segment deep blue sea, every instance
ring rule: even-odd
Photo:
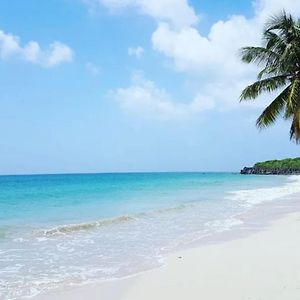
[[[82,284],[95,281],[113,279],[131,275],[160,265],[165,254],[187,247],[194,242],[240,225],[242,220],[239,216],[257,205],[266,201],[273,201],[299,191],[299,180],[294,177],[274,176],[246,176],[230,173],[124,173],[118,174],[39,175],[27,176],[0,176],[0,299],[20,299],[63,286]]]

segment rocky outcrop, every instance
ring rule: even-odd
[[[249,167],[245,167],[239,172],[242,174],[249,175],[247,174],[266,175],[300,175],[300,169],[282,168],[284,169],[274,168],[275,169],[267,168],[261,168]]]

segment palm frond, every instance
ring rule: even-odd
[[[291,29],[294,27],[295,23],[294,19],[293,19],[292,15],[287,13],[283,10],[281,14],[270,17],[268,21],[266,23],[266,27],[265,31],[274,31],[278,32],[279,35],[284,38],[287,42],[291,33]]]
[[[299,104],[300,98],[300,79],[298,78],[297,78],[291,83],[290,90],[288,98],[288,102],[287,105],[292,109],[296,109],[296,108],[300,103]]]
[[[293,117],[294,112],[300,104],[300,79],[298,78],[296,78],[291,84],[287,100],[286,109],[284,116],[285,119],[289,119],[289,118]]]
[[[263,47],[243,47],[240,51],[240,55],[243,62],[248,63],[257,63],[255,64],[259,65],[262,63],[266,63],[278,60],[280,58],[278,54],[270,50]]]
[[[263,40],[265,41],[266,45],[266,49],[273,51],[278,54],[279,53],[285,50],[286,43],[282,38],[281,36],[276,33],[271,31],[271,30],[268,29],[264,31],[263,36]]]
[[[290,88],[290,86],[284,89],[285,90],[280,93],[280,95],[275,98],[270,105],[265,108],[265,109],[259,117],[256,122],[257,127],[261,129],[266,127],[272,124],[276,121],[278,117],[285,108]]]
[[[281,69],[285,67],[284,71],[293,66],[295,66],[295,60],[298,61],[298,67],[300,64],[300,45],[299,41],[300,37],[300,29],[299,22],[300,21],[296,22],[291,15],[283,11],[282,15],[272,17],[268,23],[263,35],[266,42],[266,48],[271,50],[276,53],[280,55],[280,63]]]
[[[266,92],[271,92],[277,90],[277,89],[286,85],[288,81],[288,77],[285,75],[279,75],[281,76],[276,76],[260,80],[250,85],[243,90],[240,97],[240,101],[248,100],[252,100],[258,97],[261,93]]]
[[[294,112],[293,119],[290,130],[290,139],[295,139],[297,144],[298,143],[300,142],[300,106],[298,106],[296,110]]]

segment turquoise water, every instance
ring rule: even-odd
[[[40,176],[0,176],[0,299],[19,299],[62,286],[123,277],[160,265],[162,257],[167,253],[188,245],[196,240],[227,230],[242,223],[238,216],[263,201],[272,201],[296,191],[294,182],[289,177],[273,176],[242,176],[238,174],[227,173],[132,173],[125,174],[44,175]],[[271,187],[276,187],[277,192],[272,192]]]

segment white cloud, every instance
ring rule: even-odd
[[[186,119],[205,110],[213,109],[214,103],[208,98],[202,95],[196,96],[193,101],[186,103],[173,101],[168,93],[163,89],[157,87],[154,82],[147,80],[140,76],[133,76],[132,85],[126,88],[119,88],[110,92],[109,96],[113,99],[118,102],[123,111],[136,114],[142,117],[153,118],[161,120],[177,120]]]
[[[198,17],[193,8],[189,4],[187,0],[82,0],[89,4],[90,8],[94,8],[100,5],[103,5],[111,10],[116,10],[130,8],[134,8],[140,13],[151,17],[158,21],[165,21],[169,22],[178,27],[187,26],[197,23]]]
[[[251,45],[260,45],[261,41],[261,35],[266,18],[283,10],[283,8],[292,13],[296,16],[300,16],[300,1],[290,0],[283,2],[280,0],[261,0],[253,3],[255,15],[251,18],[247,18],[242,15],[236,15],[232,16],[225,21],[221,20],[212,25],[207,36],[202,35],[198,29],[192,26],[181,28],[174,28],[165,22],[159,24],[152,36],[153,49],[160,52],[173,61],[176,70],[193,76],[201,82],[199,89],[199,93],[205,92],[205,95],[210,97],[215,102],[228,107],[238,107],[238,97],[243,87],[247,84],[255,79],[256,67],[241,63],[238,52],[241,47]]]
[[[237,49],[246,44],[249,39],[258,41],[257,34],[252,28],[252,22],[248,22],[243,16],[235,16],[226,22],[219,22],[213,25],[208,36],[202,36],[196,28],[192,27],[187,27],[177,30],[172,29],[167,23],[160,23],[157,29],[153,34],[152,38],[153,48],[158,51],[173,59],[177,69],[181,71],[194,71],[201,72],[205,69],[213,72],[217,70],[222,71],[231,70],[239,71],[241,64],[238,60],[237,55]],[[236,27],[243,28],[241,31],[236,29]]]
[[[198,16],[193,7],[185,0],[85,0],[103,5],[113,10],[118,9],[133,8],[138,9],[139,12],[152,17],[157,23],[157,27],[152,36],[153,49],[169,59],[175,71],[185,74],[188,85],[193,87],[195,98],[190,104],[174,103],[166,91],[157,88],[153,82],[146,81],[141,84],[134,84],[126,89],[117,89],[114,95],[119,96],[121,105],[127,110],[136,110],[140,112],[144,107],[145,111],[162,116],[187,116],[204,111],[197,106],[197,99],[200,99],[199,103],[207,103],[210,109],[215,103],[215,108],[222,111],[235,108],[250,107],[256,108],[264,105],[271,96],[264,97],[258,102],[240,105],[238,100],[242,89],[256,78],[257,67],[241,63],[238,51],[241,47],[251,45],[260,45],[262,32],[266,19],[273,14],[277,14],[284,9],[296,17],[300,17],[300,1],[292,0],[253,0],[253,17],[247,17],[243,15],[234,15],[214,23],[206,35],[201,33],[201,22],[198,26]]]
[[[254,1],[254,5],[256,16],[263,22],[266,18],[275,13],[278,13],[284,9],[289,12],[295,16],[300,16],[300,4],[298,0],[283,0],[285,1],[279,0],[262,0],[258,1]]]
[[[134,56],[139,59],[140,59],[144,52],[144,48],[143,48],[139,46],[138,47],[134,47],[136,48],[132,47],[128,48],[128,55],[130,56]]]
[[[54,42],[49,45],[47,49],[41,49],[40,45],[37,42],[33,41],[28,42],[26,45],[22,46],[21,45],[19,37],[5,32],[0,29],[0,59],[5,60],[12,58],[18,58],[31,63],[37,64],[43,67],[48,68],[54,67],[59,65],[63,63],[71,62],[73,58],[73,50],[68,46],[60,42]]]

